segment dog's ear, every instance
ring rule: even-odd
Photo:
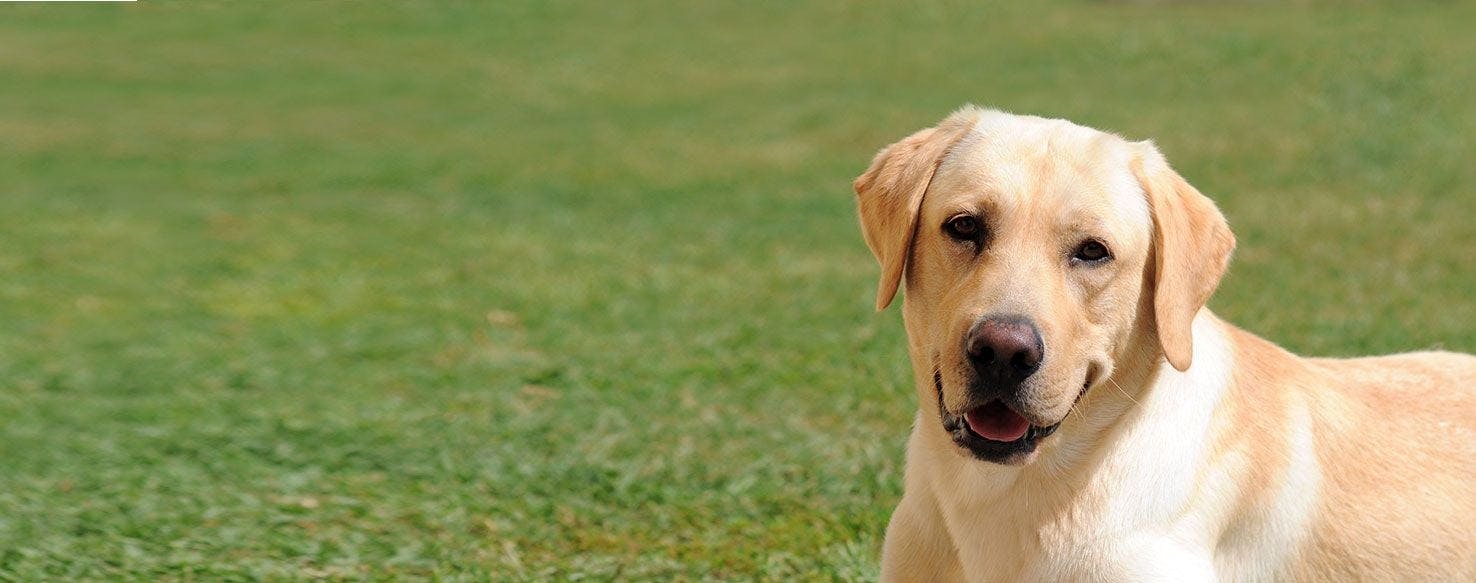
[[[887,147],[875,156],[869,168],[852,182],[858,201],[859,213],[864,239],[880,264],[881,270],[876,306],[879,311],[890,304],[899,286],[913,239],[922,200],[938,166],[951,147],[971,129],[978,116],[978,109],[966,108],[953,114],[934,127],[919,131]]]
[[[1138,143],[1138,154],[1133,161],[1133,170],[1147,194],[1153,217],[1154,311],[1158,338],[1167,360],[1179,371],[1186,371],[1192,363],[1192,322],[1221,281],[1235,246],[1235,239],[1224,217],[1211,200],[1202,194],[1172,169],[1151,142]]]

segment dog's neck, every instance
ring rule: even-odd
[[[1118,482],[1109,475],[1123,467],[1153,467],[1136,458],[1146,455],[1162,455],[1164,447],[1136,447],[1146,442],[1168,443],[1167,450],[1181,444],[1186,453],[1207,436],[1186,433],[1181,429],[1171,433],[1167,427],[1196,427],[1192,419],[1205,418],[1197,427],[1205,427],[1211,411],[1224,395],[1232,349],[1222,323],[1207,310],[1202,310],[1195,323],[1196,336],[1194,366],[1182,373],[1168,364],[1152,337],[1132,339],[1133,344],[1109,377],[1095,384],[1079,401],[1054,435],[1042,442],[1036,459],[1023,466],[1004,466],[969,460],[969,464],[941,466],[958,468],[980,479],[978,493],[984,497],[1007,496],[1016,488],[1053,491],[1067,497],[1072,492],[1092,491],[1084,482],[1102,479]],[[945,433],[933,423],[933,455],[961,455]],[[1067,478],[1084,483],[1062,483]]]
[[[1103,439],[1110,430],[1122,426],[1126,417],[1139,412],[1143,402],[1160,384],[1161,380],[1181,374],[1168,365],[1154,335],[1150,332],[1130,339],[1117,359],[1116,365],[1108,376],[1090,387],[1077,402],[1058,432],[1057,442],[1069,442],[1072,451],[1083,454],[1092,448],[1083,444],[1102,445],[1108,440]],[[1203,318],[1213,320],[1207,309]],[[1043,451],[1043,456],[1053,452]]]

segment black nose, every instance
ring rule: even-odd
[[[976,371],[986,379],[1003,384],[1017,384],[1033,374],[1039,367],[1043,358],[1043,345],[1040,335],[1032,323],[1025,319],[1016,317],[996,317],[982,320],[975,324],[967,337],[965,347],[966,353]]]

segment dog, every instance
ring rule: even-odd
[[[891,518],[882,551],[883,581],[1148,581],[1395,580],[1476,581],[1476,357],[1443,351],[1354,359],[1303,358],[1221,320],[1205,307],[1229,263],[1236,241],[1217,206],[1175,172],[1155,146],[1075,124],[968,106],[882,150],[854,183],[864,240],[881,266],[876,308],[886,309],[905,280],[903,314],[919,407],[908,443],[903,496]]]

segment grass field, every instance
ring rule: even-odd
[[[1220,203],[1240,237],[1240,254],[1212,306],[1224,317],[1306,353],[1338,355],[1435,347],[1476,351],[1476,50],[1473,3],[1206,4],[909,2],[897,9],[856,2],[667,4],[504,2],[423,5],[312,3],[0,7],[0,502],[0,579],[135,579],[460,577],[502,579],[874,579],[882,530],[900,491],[902,447],[914,408],[899,314],[871,312],[876,268],[857,231],[849,183],[878,148],[971,102],[1076,121],[1156,141],[1181,171]]]

